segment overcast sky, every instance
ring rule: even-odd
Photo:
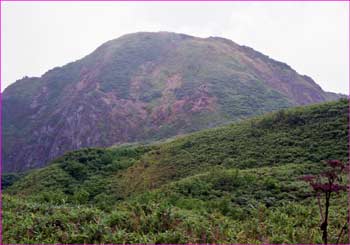
[[[188,34],[202,37],[219,36],[231,39],[237,43],[251,47],[275,59],[287,63],[301,74],[310,75],[324,90],[336,92],[348,93],[349,75],[349,2],[185,2],[46,2],[2,2],[1,29],[2,27],[1,40],[2,45],[1,62],[2,66],[1,83],[2,90],[10,84],[25,76],[39,76],[53,67],[60,66],[83,57],[108,40],[116,38],[124,34],[140,31],[169,31]]]

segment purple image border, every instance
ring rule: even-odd
[[[350,23],[350,0],[99,0],[57,0],[0,0],[0,176],[2,176],[2,100],[1,83],[2,61],[1,57],[2,51],[2,46],[1,37],[2,33],[1,29],[2,25],[2,2],[348,2],[348,10],[349,16],[348,23]],[[6,243],[2,243],[2,181],[0,181],[0,245]],[[350,102],[348,107],[348,147],[350,147]],[[348,189],[348,217],[350,217],[350,192]],[[348,73],[350,80],[350,42],[349,43],[349,49],[348,53],[349,57],[349,62]],[[350,225],[348,225],[348,240],[350,245]],[[350,101],[350,81],[349,79],[348,84],[349,91],[348,98],[349,103]],[[347,182],[350,186],[350,170],[349,168]],[[350,149],[348,148],[348,160],[350,159]],[[259,244],[262,245],[279,245],[277,244]],[[349,41],[350,39],[350,27],[348,33]],[[194,243],[197,245],[203,245],[205,244]],[[161,244],[164,245],[176,245],[174,244]],[[84,245],[82,244],[70,244],[73,245]],[[306,245],[317,245],[315,244],[303,244]],[[83,244],[86,245],[96,245],[94,244]],[[348,220],[348,224],[350,224],[350,220]],[[62,245],[57,243],[54,245]],[[113,245],[107,243],[106,245]],[[13,244],[6,244],[9,245],[15,245]],[[238,245],[244,245],[242,244],[235,244]],[[52,245],[50,244],[44,244],[47,245]],[[191,243],[187,243],[191,245]]]

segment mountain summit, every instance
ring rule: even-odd
[[[310,77],[300,75],[288,65],[274,60],[248,47],[239,45],[227,39],[215,37],[200,38],[182,34],[163,32],[153,33],[143,32],[123,36],[117,39],[106,42],[89,55],[79,60],[51,70],[40,77],[26,77],[17,81],[6,89],[3,94],[3,172],[22,171],[43,166],[56,157],[68,151],[91,146],[110,146],[114,144],[159,139],[207,128],[286,107],[315,103],[337,99],[339,95],[323,91]]]

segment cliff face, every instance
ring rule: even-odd
[[[181,34],[162,32],[158,33],[138,33],[126,35],[114,40],[107,42],[82,59],[49,71],[39,78],[23,78],[6,89],[3,94],[3,172],[21,171],[44,166],[49,161],[68,151],[90,146],[108,146],[120,143],[158,139],[211,127],[262,113],[292,106],[308,104],[337,99],[338,95],[323,91],[310,77],[300,75],[286,64],[274,60],[250,48],[239,45],[227,39],[212,37],[204,39]]]

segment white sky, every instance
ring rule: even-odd
[[[105,42],[125,34],[140,31],[170,31],[203,37],[214,36],[219,36],[231,39],[237,43],[251,47],[273,58],[288,64],[301,74],[309,75],[324,89],[328,91],[339,92],[348,94],[349,80],[349,2],[185,2],[25,2],[2,2],[1,33],[2,52],[1,57],[1,90],[24,76],[39,76],[53,67],[60,66],[83,57]]]

